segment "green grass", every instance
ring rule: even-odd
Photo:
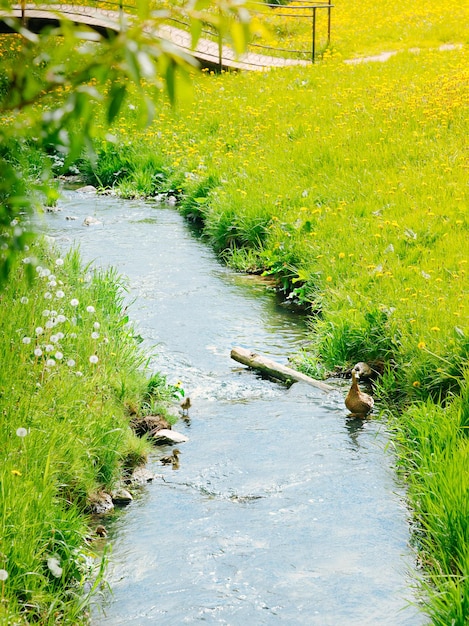
[[[101,490],[111,490],[124,471],[144,461],[149,450],[149,442],[136,439],[129,427],[129,414],[144,414],[173,397],[175,391],[166,385],[165,377],[148,377],[145,367],[147,357],[139,348],[124,310],[124,282],[113,270],[101,271],[82,266],[77,252],[73,251],[63,258],[37,243],[13,270],[12,278],[1,295],[0,346],[2,367],[0,381],[0,447],[2,451],[0,474],[0,566],[9,576],[1,585],[0,623],[77,624],[86,619],[87,594],[83,584],[96,576],[95,552],[84,540],[90,532],[87,510],[90,497]],[[35,265],[32,281],[28,279],[26,269]]]

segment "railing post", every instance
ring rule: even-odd
[[[222,11],[220,7],[219,12],[219,17],[218,40],[218,56],[219,70],[221,74],[223,67],[223,51],[222,30]]]
[[[316,7],[313,7],[313,11],[312,32],[312,62],[314,65],[315,61],[316,38]]]
[[[330,45],[331,33],[331,10],[332,6],[331,4],[331,0],[329,1],[328,10],[328,36],[327,43],[328,47]]]
[[[26,0],[21,0],[21,18],[22,24],[25,28],[26,24]]]

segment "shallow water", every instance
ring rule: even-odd
[[[174,428],[190,437],[181,447],[180,468],[174,471],[157,460],[169,447],[158,449],[148,465],[159,477],[139,493],[134,502],[107,521],[111,551],[108,578],[113,592],[93,607],[92,625],[151,624],[171,625],[202,622],[217,624],[366,625],[412,626],[426,623],[421,613],[407,602],[414,600],[412,590],[413,556],[408,546],[409,526],[401,488],[395,481],[392,455],[386,450],[387,434],[377,421],[351,421],[343,404],[344,383],[337,382],[337,391],[326,393],[298,382],[289,388],[261,378],[229,358],[232,346],[246,346],[284,363],[306,338],[304,320],[279,304],[262,282],[237,275],[220,266],[210,249],[195,236],[175,209],[150,203],[120,200],[67,192],[60,212],[46,217],[48,229],[63,247],[78,241],[83,258],[103,266],[112,265],[129,278],[130,313],[147,345],[157,347],[152,366],[174,382],[180,379],[193,402],[189,423],[179,422]],[[88,214],[97,217],[103,224],[87,227],[81,224]]]

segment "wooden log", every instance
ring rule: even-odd
[[[285,381],[303,382],[316,387],[325,391],[331,391],[335,389],[326,383],[316,380],[287,366],[278,363],[266,357],[255,353],[251,350],[239,347],[234,347],[231,351],[231,358],[254,369],[258,370],[271,377]]]

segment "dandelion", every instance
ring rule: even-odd
[[[53,280],[49,282],[48,285],[49,288],[53,288],[57,286],[57,282],[54,280]]]
[[[62,290],[58,290],[56,293],[56,297],[59,299],[60,299],[64,298],[65,294]]]
[[[15,469],[11,470],[12,475],[19,476],[21,476],[22,475],[20,471]]]
[[[414,388],[419,388],[421,385],[422,384],[418,381],[414,381],[412,384]]]
[[[6,570],[2,569],[0,569],[0,581],[2,581],[2,582],[6,581],[8,577],[8,573]]]
[[[21,304],[27,304],[29,301],[29,299],[25,296],[23,296],[20,300]]]
[[[84,374],[80,371],[76,371],[76,376],[78,377],[82,377],[83,375]]]
[[[423,349],[426,347],[426,343],[424,341],[420,341],[417,346],[418,348],[422,350]]]
[[[44,298],[47,299],[52,299],[52,294],[49,292],[45,292],[44,294]]]
[[[93,340],[94,339],[98,339],[99,337],[100,336],[98,332],[92,332],[91,336]]]
[[[47,358],[46,365],[48,367],[54,367],[56,365],[56,361],[54,359],[50,358],[48,360]]]
[[[42,352],[41,348],[37,347],[36,349],[35,347],[34,354],[37,358],[38,357],[42,356],[43,352]]]
[[[62,574],[63,570],[60,566],[60,562],[58,558],[56,557],[49,557],[47,560],[47,565],[53,576],[57,578],[60,578]]]
[[[37,336],[39,336],[44,333],[44,331],[43,327],[38,326],[35,330],[36,337]]]
[[[22,343],[25,344],[26,344],[26,345],[31,343],[31,338],[26,336],[24,338],[23,336]]]
[[[97,331],[100,327],[100,323],[98,322],[94,322],[93,326]]]
[[[63,259],[59,258],[55,261],[56,266],[63,266],[64,264],[64,263]]]
[[[52,352],[54,350],[54,346],[50,344],[47,344],[45,347],[45,351],[48,352]]]
[[[22,438],[26,437],[28,433],[27,429],[23,427],[19,427],[16,431],[16,435],[21,438]]]
[[[67,360],[67,366],[71,368],[75,366],[76,364],[75,360],[71,358]]]
[[[23,259],[23,263],[26,264],[30,264],[32,261],[30,257],[26,257]]]
[[[94,306],[90,305],[88,307],[87,305],[86,311],[90,313],[94,313],[95,311],[95,310]]]
[[[46,329],[52,329],[55,325],[55,321],[51,319],[52,320],[47,320],[45,324]]]
[[[326,281],[328,282],[332,282],[332,278],[331,276],[327,276]]]
[[[65,337],[64,333],[60,332],[59,331],[56,335],[59,341],[63,339]]]
[[[94,364],[98,363],[99,360],[97,355],[91,355],[89,358],[89,362],[92,364]]]
[[[43,317],[49,317],[50,313],[50,310],[45,309],[42,314]]]
[[[440,331],[440,328],[437,326],[435,326],[431,328],[431,331],[436,332]]]
[[[338,258],[341,259],[345,258],[345,256],[346,256],[344,252],[340,252],[338,255]]]
[[[63,354],[62,352],[58,351],[55,354],[55,359],[58,360],[62,360],[64,355]]]
[[[57,323],[62,323],[66,321],[66,317],[62,314],[59,314],[56,318]]]

